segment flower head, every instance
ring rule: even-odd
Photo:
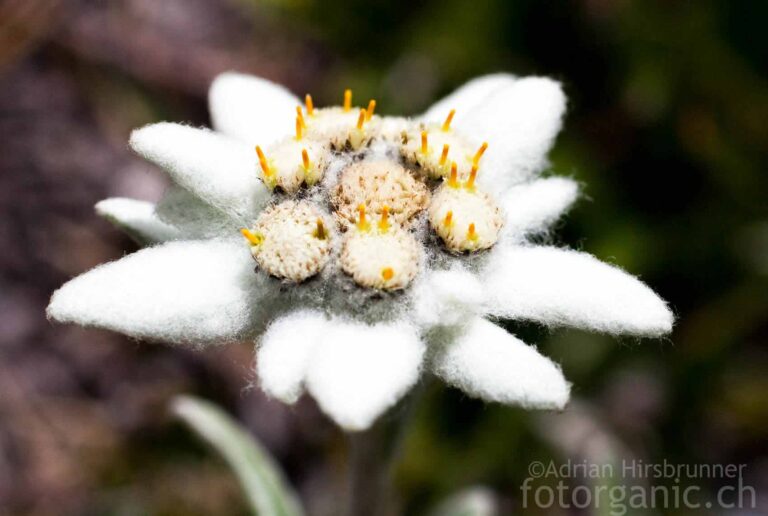
[[[257,342],[257,372],[265,392],[290,404],[307,389],[331,418],[349,430],[363,430],[404,395],[426,369],[475,397],[533,408],[561,408],[568,401],[569,387],[557,365],[485,317],[529,320],[552,326],[567,325],[612,333],[656,336],[669,332],[674,318],[664,302],[637,279],[586,254],[556,247],[531,245],[527,237],[546,231],[576,200],[578,187],[570,178],[536,177],[546,166],[546,155],[560,127],[566,101],[558,83],[547,79],[492,75],[473,80],[414,119],[378,116],[374,100],[356,108],[348,89],[337,107],[317,108],[308,94],[303,102],[286,90],[263,79],[230,73],[217,77],[209,93],[214,132],[171,123],[154,124],[134,131],[129,142],[137,153],[164,169],[176,184],[157,206],[126,199],[110,199],[97,204],[97,211],[150,247],[74,278],[54,294],[47,312],[55,320],[111,329],[135,337],[179,343],[203,344],[251,338]]]

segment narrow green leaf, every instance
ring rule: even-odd
[[[175,399],[172,405],[173,412],[179,417],[193,430],[219,452],[235,473],[245,492],[254,514],[261,516],[301,516],[303,511],[297,496],[287,483],[279,466],[264,448],[244,429],[221,409],[212,403],[188,396],[180,396]]]
[[[482,487],[470,487],[451,496],[439,504],[430,514],[430,516],[494,516],[498,513],[498,509],[495,497],[489,489]]]

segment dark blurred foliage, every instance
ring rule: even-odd
[[[570,101],[565,128],[552,154],[553,171],[583,181],[586,195],[559,230],[557,242],[581,248],[641,276],[672,304],[680,319],[673,335],[664,341],[621,341],[586,333],[517,326],[509,328],[561,362],[574,387],[574,403],[562,414],[540,414],[482,404],[436,384],[427,386],[405,441],[396,476],[406,512],[418,515],[436,499],[463,486],[484,482],[498,493],[507,512],[520,506],[520,487],[530,460],[643,458],[647,462],[748,463],[746,480],[768,500],[768,173],[768,89],[764,72],[768,57],[768,6],[765,2],[584,0],[576,2],[507,1],[193,0],[0,0],[0,515],[242,514],[246,510],[236,483],[224,466],[166,414],[167,401],[175,394],[191,391],[218,402],[245,422],[284,464],[313,514],[331,514],[344,486],[344,439],[307,399],[290,410],[250,389],[251,344],[209,350],[204,353],[135,343],[116,335],[48,324],[43,311],[52,290],[73,275],[136,248],[92,213],[93,203],[109,195],[158,199],[166,185],[161,175],[129,153],[126,143],[130,128],[161,119],[208,123],[204,94],[212,77],[228,68],[253,73],[284,83],[298,93],[314,92],[318,104],[337,101],[343,86],[353,86],[360,98],[376,97],[383,112],[415,112],[474,75],[501,70],[554,76],[564,82]]]

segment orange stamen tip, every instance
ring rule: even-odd
[[[466,183],[465,184],[466,188],[470,189],[474,188],[474,185],[478,170],[478,166],[477,163],[474,163],[471,169],[469,177]]]
[[[318,218],[316,224],[316,230],[314,236],[319,239],[323,240],[327,238],[327,233],[323,222],[322,219]]]
[[[358,117],[357,124],[356,126],[358,130],[362,130],[364,123],[366,119],[366,111],[365,109],[361,109]]]
[[[447,116],[442,126],[442,131],[446,131],[450,130],[451,123],[455,115],[456,111],[455,109],[452,109]]]
[[[344,99],[343,110],[346,112],[350,111],[351,107],[352,97],[352,90],[347,88],[344,92]]]
[[[449,178],[448,182],[449,186],[453,187],[457,187],[458,185],[458,176],[457,165],[455,161],[451,163],[451,169]]]
[[[313,100],[310,94],[306,94],[305,97],[305,104],[308,116],[312,116],[314,115],[314,111]]]
[[[488,147],[488,142],[484,142],[478,150],[473,158],[473,162],[476,166],[479,162],[479,161],[487,149]]]
[[[272,171],[270,168],[266,158],[260,146],[256,145],[256,150],[261,168],[265,176],[272,176]]]
[[[309,169],[311,164],[309,158],[308,152],[306,149],[302,149],[302,159],[303,165],[305,169]]]
[[[368,107],[366,113],[366,120],[370,120],[372,117],[374,113],[376,106],[376,100],[372,99],[369,102]]]
[[[425,155],[428,151],[428,135],[427,131],[421,131],[421,153]]]
[[[261,244],[264,238],[254,233],[248,229],[243,228],[239,230],[243,236],[248,240],[251,245],[255,246]]]
[[[448,156],[449,150],[449,144],[444,144],[442,151],[442,152],[439,163],[440,166],[443,166],[446,162]]]
[[[393,268],[389,267],[387,267],[382,269],[381,274],[382,278],[386,281],[387,281],[391,280],[394,276],[394,272]]]
[[[389,208],[386,204],[382,208],[381,218],[379,222],[379,229],[383,231],[387,231],[390,227],[388,218],[389,216]]]
[[[473,241],[477,240],[478,236],[476,232],[475,224],[470,222],[467,233],[467,238],[472,241]]]
[[[452,222],[453,212],[449,210],[446,214],[444,218],[443,224],[447,227],[451,226]]]
[[[358,229],[364,231],[369,229],[369,225],[366,219],[366,209],[365,205],[361,203],[357,206],[358,216],[358,220],[357,225]]]
[[[306,126],[301,106],[296,106],[297,119],[299,120],[303,128],[307,127]]]
[[[303,136],[303,124],[301,119],[297,116],[295,124],[295,134],[296,140],[301,140]]]

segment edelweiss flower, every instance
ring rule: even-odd
[[[522,319],[552,326],[566,325],[617,334],[658,336],[670,331],[674,317],[663,301],[646,286],[619,269],[578,251],[529,244],[529,236],[546,231],[576,200],[578,187],[573,180],[555,177],[537,178],[561,123],[566,101],[559,84],[546,78],[491,75],[471,81],[415,119],[377,116],[373,100],[364,108],[354,108],[349,90],[341,107],[315,108],[309,95],[303,103],[285,89],[259,78],[229,73],[217,78],[209,93],[214,132],[167,122],[134,130],[129,143],[137,153],[164,169],[176,184],[158,205],[127,199],[108,199],[97,204],[96,211],[150,247],[74,278],[53,295],[47,314],[59,321],[110,329],[138,338],[199,345],[252,338],[257,342],[257,374],[266,393],[290,404],[308,389],[324,412],[347,430],[363,430],[412,388],[423,369],[483,400],[543,408],[562,408],[568,400],[569,387],[558,366],[487,318]]]

